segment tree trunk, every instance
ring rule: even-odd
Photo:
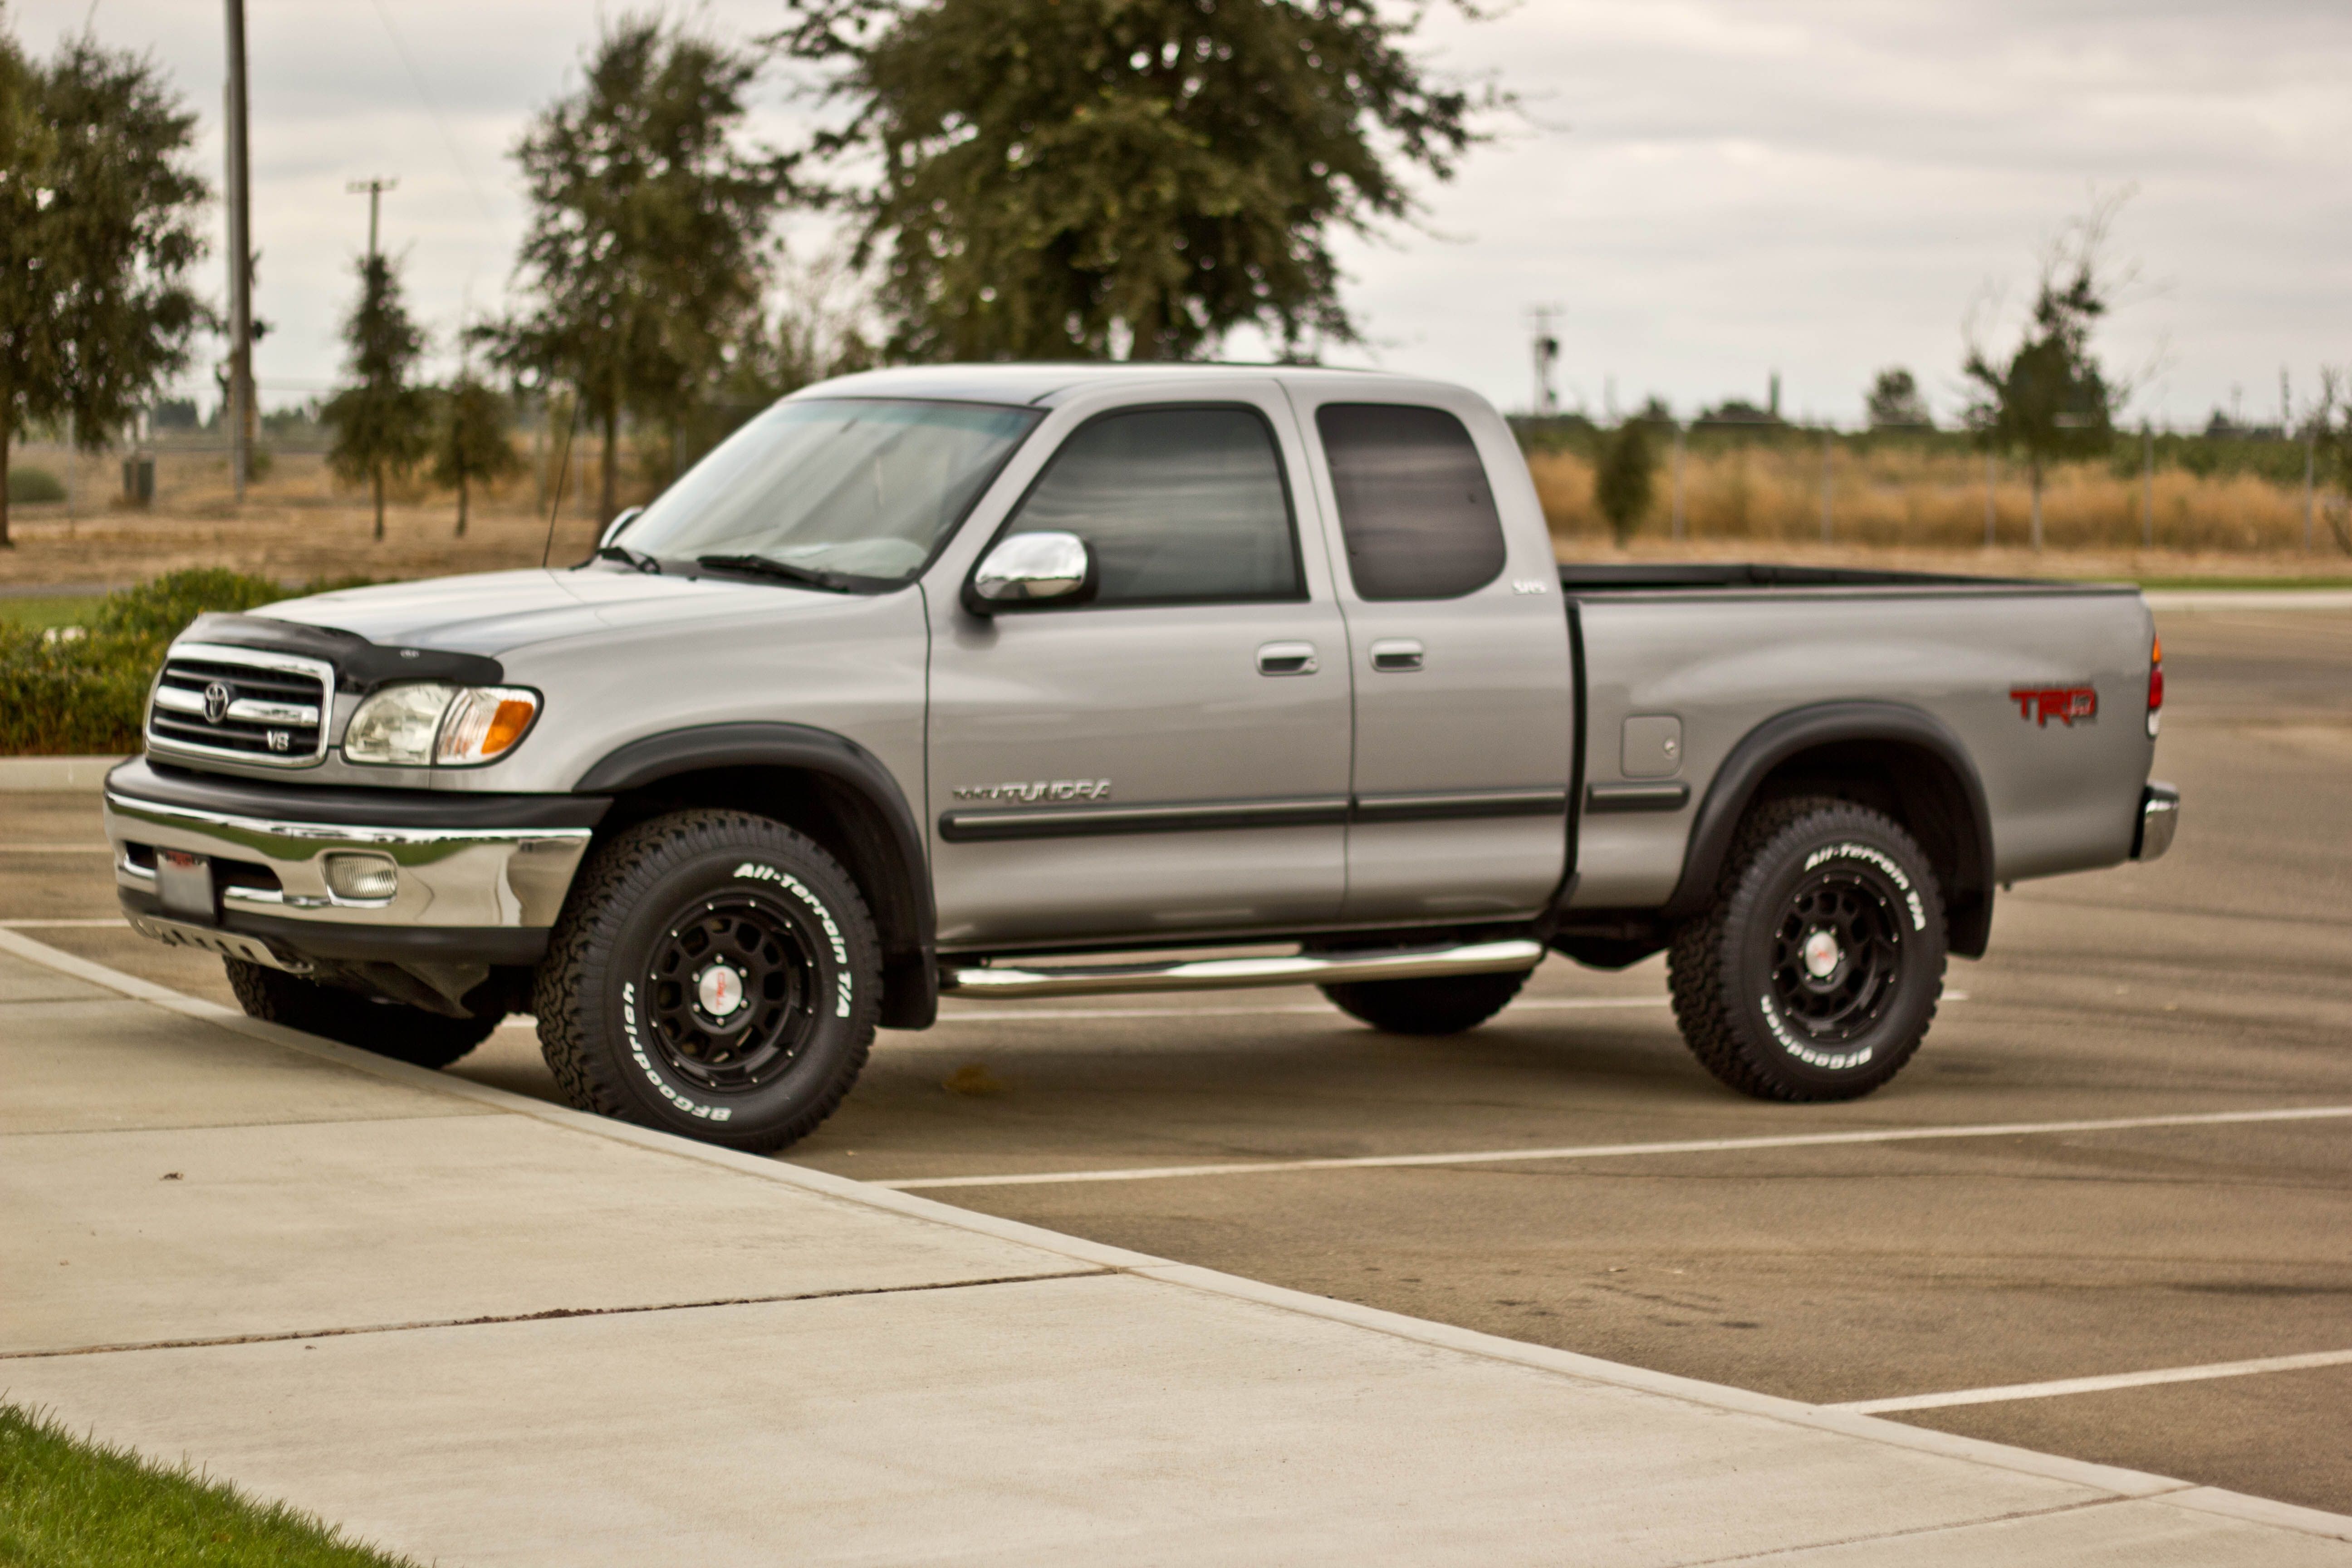
[[[383,467],[379,465],[373,469],[373,510],[374,514],[373,539],[380,542],[384,537],[384,476]]]
[[[9,474],[8,447],[12,434],[5,421],[0,421],[0,549],[12,549],[16,546],[9,533],[9,513],[7,486]]]
[[[598,515],[599,526],[608,523],[617,512],[618,446],[618,399],[609,401],[605,411],[602,479]]]
[[[464,538],[467,530],[468,501],[468,489],[467,475],[461,468],[458,478],[457,489],[458,505],[455,533],[457,538]]]
[[[2042,504],[2043,468],[2041,460],[2037,458],[2029,464],[2031,498],[2031,546],[2033,552],[2040,552],[2043,546]]]

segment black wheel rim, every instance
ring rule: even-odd
[[[1853,1040],[1876,1024],[1893,997],[1903,961],[1901,900],[1869,875],[1833,866],[1809,875],[1791,894],[1773,938],[1770,990],[1780,1016],[1816,1044],[1833,1046]]]
[[[759,894],[742,894],[699,902],[671,924],[655,944],[644,975],[645,1011],[659,1057],[668,1068],[711,1093],[740,1093],[773,1080],[792,1066],[816,1026],[817,948],[793,910]]]

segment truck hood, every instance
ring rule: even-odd
[[[525,646],[646,624],[699,622],[737,614],[787,614],[838,596],[787,584],[647,574],[625,570],[527,569],[348,589],[275,603],[255,613],[273,618],[347,631],[381,645],[400,645],[497,656]]]

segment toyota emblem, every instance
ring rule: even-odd
[[[204,692],[204,710],[207,721],[215,725],[221,724],[226,716],[232,697],[232,689],[226,683],[215,681],[207,685]]]

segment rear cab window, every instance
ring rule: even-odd
[[[1434,407],[1385,404],[1323,404],[1315,419],[1331,476],[1350,577],[1358,596],[1368,602],[1459,598],[1494,581],[1507,563],[1507,544],[1491,486],[1471,435],[1455,415]]]

